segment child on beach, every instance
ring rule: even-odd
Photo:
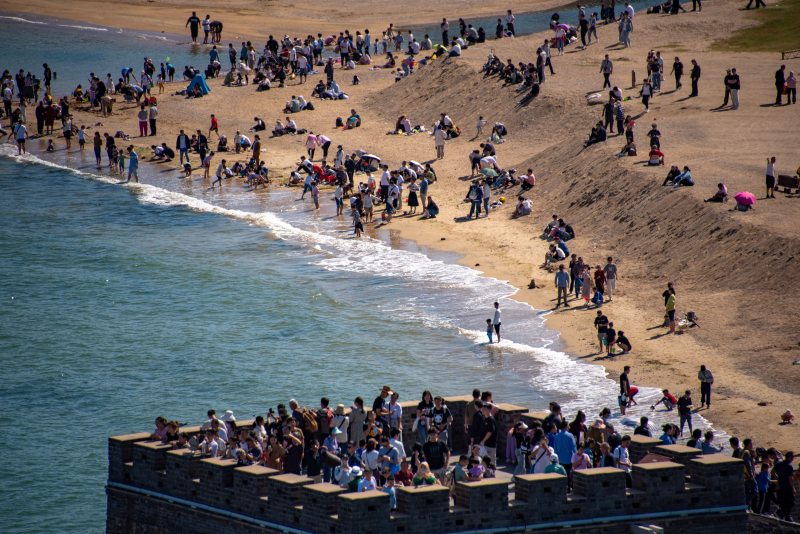
[[[78,133],[79,146],[79,150],[82,151],[84,150],[85,142],[85,127],[86,126],[82,125]]]
[[[188,178],[192,176],[192,167],[190,163],[185,163],[183,168],[184,170],[184,178]]]
[[[125,152],[123,151],[119,151],[118,158],[117,160],[118,164],[119,172],[121,176],[124,175],[125,169]]]
[[[48,146],[46,150],[48,152],[54,152],[55,150],[54,144],[53,143],[53,139],[49,140]]]
[[[219,139],[219,131],[218,122],[214,114],[211,114],[211,125],[209,131],[208,137],[212,136],[211,135],[211,131],[217,133]]]
[[[315,207],[318,211],[319,207],[319,189],[315,182],[312,187],[311,193],[313,201],[314,201]]]
[[[486,320],[487,326],[487,334],[489,339],[489,343],[493,343],[493,332],[492,319],[488,319]]]
[[[159,94],[161,94],[165,92],[165,82],[164,75],[159,73],[158,78],[158,82]]]
[[[482,134],[482,128],[488,121],[484,120],[482,116],[479,116],[479,119],[477,123],[477,129],[476,138],[481,136]]]

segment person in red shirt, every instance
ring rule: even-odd
[[[662,390],[663,395],[662,399],[658,401],[658,402],[651,406],[651,410],[654,410],[656,405],[663,403],[669,412],[677,405],[677,399],[666,389]]]
[[[214,114],[211,114],[211,128],[210,126],[208,137],[210,137],[212,131],[217,133],[219,139],[220,135],[218,129],[218,122]]]
[[[394,476],[396,484],[407,486],[411,486],[414,476],[412,472],[410,471],[408,461],[403,459],[400,465],[400,469]]]
[[[649,154],[649,165],[664,165],[665,163],[664,155],[657,147],[653,147]]]

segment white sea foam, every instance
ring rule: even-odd
[[[344,238],[297,228],[270,211],[258,213],[220,207],[195,197],[146,184],[122,183],[110,177],[84,172],[41,159],[31,154],[17,156],[15,147],[5,144],[0,146],[0,154],[25,163],[40,164],[69,171],[84,178],[127,187],[143,204],[171,207],[183,207],[196,211],[221,215],[245,221],[252,225],[267,228],[280,239],[288,239],[310,246],[310,251],[329,253],[313,263],[324,269],[415,280],[421,287],[435,287],[440,294],[449,290],[471,291],[474,297],[461,304],[460,312],[486,308],[486,300],[512,296],[517,290],[504,281],[482,276],[479,271],[460,265],[432,259],[421,253],[392,248],[380,241],[364,237],[360,239]],[[550,349],[551,340],[542,339],[542,347],[506,340],[488,346],[486,333],[457,326],[455,320],[431,313],[418,303],[416,295],[405,303],[392,302],[380,310],[398,320],[416,321],[430,328],[451,328],[478,344],[487,344],[487,350],[527,354],[540,370],[529,379],[533,390],[559,394],[570,393],[571,400],[561,403],[565,413],[573,413],[580,409],[586,411],[588,423],[595,418],[601,407],[609,406],[613,413],[611,421],[619,424],[618,430],[645,414],[658,427],[667,422],[676,422],[677,413],[663,410],[652,411],[648,408],[662,397],[658,388],[641,387],[636,399],[640,405],[629,408],[626,416],[621,416],[616,405],[618,385],[608,378],[604,366],[586,364],[562,352]],[[704,429],[712,427],[701,415],[694,415],[694,427]],[[532,322],[540,320],[534,308],[524,303],[512,304],[527,308]],[[722,444],[724,434],[719,433],[716,441]]]
[[[59,26],[63,27],[81,29],[86,30],[97,31],[101,31],[105,32],[108,31],[108,28],[96,27],[92,27],[77,25],[73,25],[59,24]]]
[[[0,19],[14,20],[14,21],[27,23],[32,24],[45,25],[48,23],[37,21],[32,21],[24,19],[19,17],[9,16],[0,16]]]

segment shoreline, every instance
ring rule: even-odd
[[[22,5],[0,0],[0,12],[46,16],[87,23],[110,28],[157,33],[168,33],[190,39],[189,30],[179,25],[193,10],[210,12],[219,11],[219,7],[202,5],[187,7],[177,4],[171,5],[131,2],[120,0],[109,2],[123,9],[115,13],[115,26],[108,25],[108,16],[103,13],[110,3],[93,0],[34,0]],[[263,36],[264,43],[269,34],[307,35],[309,31],[325,35],[342,31],[347,27],[352,27],[351,12],[311,12],[308,19],[301,19],[282,13],[281,6],[268,6],[243,0],[240,7],[226,8],[222,40],[258,39],[249,35]],[[539,0],[537,6],[531,10],[530,3],[514,0],[510,2],[491,4],[477,3],[464,7],[456,15],[446,15],[457,28],[458,18],[471,19],[503,17],[506,9],[513,9],[515,16],[538,14],[575,5],[575,1],[553,0]],[[440,23],[441,18],[440,11],[431,9],[416,15],[405,9],[393,11],[374,6],[375,14],[365,13],[373,18],[367,25],[380,28],[393,24],[397,29],[405,29]],[[266,15],[270,16],[272,28],[266,29],[252,19]],[[236,37],[225,30],[235,26]],[[97,9],[87,8],[87,4],[95,4]],[[278,13],[269,13],[272,8],[278,9]],[[158,26],[153,26],[154,21],[158,21]]]
[[[535,218],[519,219],[508,217],[508,206],[502,208],[488,220],[483,219],[466,224],[450,220],[464,217],[464,206],[453,202],[464,189],[463,177],[457,176],[464,163],[459,155],[457,164],[454,158],[447,158],[436,168],[444,178],[436,188],[437,201],[443,209],[438,221],[418,221],[414,218],[399,217],[383,229],[395,230],[399,236],[431,249],[452,252],[463,256],[457,263],[480,271],[485,276],[507,281],[518,290],[511,298],[546,312],[545,326],[559,332],[563,350],[573,358],[602,365],[611,379],[626,365],[633,365],[632,383],[679,391],[688,386],[699,397],[696,373],[700,363],[708,364],[717,379],[714,408],[702,413],[719,428],[731,434],[746,437],[758,432],[758,442],[767,444],[785,446],[793,442],[792,427],[771,427],[756,431],[762,421],[773,419],[779,407],[784,410],[795,405],[796,392],[789,388],[783,388],[778,378],[757,374],[743,361],[736,361],[732,357],[737,348],[733,321],[711,326],[713,306],[724,297],[739,297],[738,293],[717,285],[717,293],[711,285],[709,294],[695,294],[691,279],[685,278],[682,271],[674,269],[661,269],[654,275],[648,271],[649,266],[641,256],[631,255],[625,256],[623,248],[601,231],[585,226],[578,229],[580,236],[569,246],[593,264],[607,255],[622,257],[619,299],[602,307],[605,313],[613,314],[612,319],[622,326],[635,345],[631,354],[606,360],[595,354],[596,340],[591,323],[594,307],[552,311],[555,293],[552,287],[552,274],[538,268],[547,243],[538,239],[538,229],[553,211],[549,206],[554,196],[535,198]],[[342,103],[330,102],[320,105],[313,115],[300,115],[301,127],[313,123],[315,132],[321,124],[332,125],[332,118],[347,112],[351,106],[370,109],[374,112],[366,115],[360,110],[371,124],[359,131],[343,133],[333,130],[334,141],[343,143],[348,148],[364,147],[384,156],[393,151],[392,164],[405,152],[421,160],[428,152],[419,155],[421,136],[396,139],[375,137],[386,132],[380,121],[394,121],[396,107],[386,113],[377,112],[373,96],[378,95],[388,106],[390,98],[406,87],[415,87],[410,83],[394,84],[382,74],[363,70],[364,84],[348,90],[354,100]],[[692,146],[676,147],[675,134],[687,135],[687,128],[701,131],[704,123],[716,120],[729,122],[713,123],[720,128],[733,129],[731,114],[686,118],[686,114],[711,104],[712,98],[691,101],[695,104],[690,111],[658,95],[656,111],[651,117],[662,121],[670,136],[671,161],[693,162],[708,182],[717,175],[708,166],[703,168],[699,159],[706,154]],[[683,335],[662,337],[663,331],[655,326],[663,312],[659,297],[662,286],[673,278],[680,284],[683,309],[700,310],[703,328]],[[651,31],[654,36],[651,47],[678,50],[678,45],[692,49],[679,48],[686,63],[691,54],[701,58],[704,69],[715,68],[711,72],[730,64],[732,58],[708,51],[708,42],[713,40],[713,34],[705,40],[682,44],[667,28],[657,27],[665,18],[657,16],[639,18],[638,28]],[[582,89],[598,91],[600,83],[586,82],[587,87],[565,87],[565,75],[578,79],[585,71],[579,69],[588,66],[585,59],[570,63],[570,58],[587,57],[594,61],[596,56],[569,55],[575,51],[571,50],[557,65],[560,76],[552,78],[545,86],[547,93],[539,101],[553,107],[549,98],[558,98],[557,105],[583,103]],[[208,109],[224,109],[224,100],[238,89],[219,89],[215,81],[212,96],[199,102],[175,102],[165,94],[159,101],[167,129],[179,122],[172,113],[176,109],[188,123],[204,124]],[[540,156],[554,143],[546,144],[532,127],[531,136],[518,145],[519,137],[510,136],[511,144],[498,146],[498,152],[505,150],[504,161],[519,169],[524,165],[538,165],[529,161]],[[280,173],[286,170],[302,151],[296,138],[269,139],[270,169]],[[649,169],[630,171],[625,170],[629,160],[616,160],[610,143],[605,147],[597,147],[598,162],[613,161],[607,165],[614,172],[633,173],[644,182],[653,182],[653,175],[647,174]],[[527,53],[540,33],[510,42],[498,42],[499,54],[504,57]],[[729,18],[738,24],[743,24],[730,3],[709,6],[701,16]],[[571,139],[583,135],[585,119],[595,111],[567,105],[564,112],[566,120],[577,118],[581,134],[570,130]],[[466,67],[482,62],[482,53],[486,47],[479,47],[465,53],[459,62],[453,62],[453,73],[462,74],[455,67],[464,68],[464,74],[470,74]],[[259,106],[282,105],[294,89],[260,95]],[[678,198],[682,205],[693,206],[703,192],[699,186],[691,191],[677,190],[670,198]],[[235,111],[225,118],[226,133],[247,126],[248,118]],[[543,172],[537,167],[537,197],[547,192],[548,180],[558,172],[551,169]],[[718,166],[720,173],[731,171],[731,166],[761,175],[762,167],[741,162],[741,160]],[[739,66],[765,63],[763,53],[733,55]],[[122,105],[114,118],[105,124],[119,123],[129,130],[132,123],[127,121],[133,116],[129,108]],[[458,110],[461,125],[470,124],[475,109],[486,110],[486,104],[479,102],[470,109]],[[586,192],[596,178],[588,168],[570,168],[571,162],[566,165],[571,174],[587,178]],[[435,115],[429,110],[416,110],[418,117],[412,117],[415,124]],[[577,210],[568,212],[568,216],[575,218],[589,218],[592,207],[578,205],[587,208],[577,216]],[[463,151],[464,144],[457,139],[447,151],[451,154]],[[713,326],[727,338],[724,344],[713,338]],[[680,17],[681,24],[693,20],[704,25],[702,17]],[[601,38],[606,39],[614,30],[599,28]],[[532,278],[540,289],[525,289]],[[781,371],[785,377],[796,370],[790,367]],[[277,111],[267,111],[266,122],[270,122],[273,113],[279,115]],[[761,209],[750,218],[768,214],[766,210]],[[760,402],[775,403],[774,407],[760,407]],[[781,161],[789,159],[785,153],[778,151]],[[526,155],[522,154],[531,144],[536,146]],[[617,62],[633,60],[614,56]],[[723,213],[718,220],[734,217]],[[421,83],[424,75],[420,75],[413,83]],[[714,93],[709,82],[706,94]],[[563,203],[559,213],[568,211]],[[658,169],[658,182],[664,174]],[[521,125],[517,125],[515,133],[521,132]],[[618,227],[624,235],[627,227]],[[374,102],[364,102],[364,95]],[[631,52],[638,55],[644,48]],[[617,63],[627,69],[629,64]],[[242,98],[256,98],[249,94]],[[647,192],[652,198],[657,193]],[[615,399],[609,399],[612,406]]]

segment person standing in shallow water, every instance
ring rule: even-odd
[[[495,310],[492,322],[497,338],[498,344],[500,341],[501,315],[501,311],[499,309],[499,301],[494,303]]]

